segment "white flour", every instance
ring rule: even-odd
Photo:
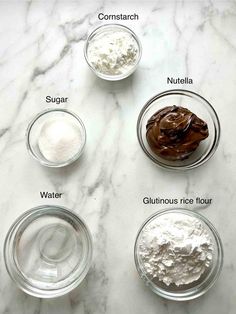
[[[90,64],[99,72],[106,75],[118,75],[126,73],[132,69],[135,64],[137,60],[139,51],[138,45],[135,39],[130,34],[125,31],[112,31],[110,30],[97,35],[93,38],[89,44],[87,53]]]
[[[53,118],[45,122],[42,127],[39,135],[38,144],[40,150],[43,156],[49,161],[59,163],[68,161],[76,155],[80,149],[82,144],[82,139],[80,131],[76,124],[70,119],[66,118]]]
[[[139,248],[139,254],[143,263],[145,271],[149,278],[153,279],[157,279],[163,282],[168,286],[171,284],[175,284],[177,286],[188,284],[198,280],[205,271],[210,268],[213,256],[213,246],[211,237],[205,226],[203,224],[199,219],[180,213],[168,213],[155,219],[143,229]]]

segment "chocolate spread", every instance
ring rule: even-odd
[[[206,139],[209,136],[207,123],[200,119],[193,113],[187,109],[179,106],[168,106],[156,112],[148,121],[146,128],[146,135],[148,143],[151,149],[156,155],[165,159],[174,161],[188,158],[190,154],[194,152],[202,140]]]

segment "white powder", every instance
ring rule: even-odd
[[[138,58],[139,50],[138,44],[131,34],[125,31],[114,31],[110,30],[97,35],[90,41],[88,48],[88,59],[90,64],[99,72],[106,75],[117,75],[124,74],[130,71],[134,66]]]
[[[50,119],[44,123],[40,131],[38,141],[38,145],[40,150],[42,154],[48,161],[58,163],[62,163],[67,161],[74,157],[79,151],[81,147],[82,143],[82,138],[81,133],[79,128],[71,119],[67,118],[63,118],[58,118]]]
[[[163,282],[168,286],[171,284],[178,286],[188,284],[198,280],[205,271],[209,270],[212,262],[213,254],[213,244],[209,232],[200,220],[185,214],[177,213],[168,213],[155,219],[142,230],[139,248],[139,253],[147,275],[151,280],[156,279]]]

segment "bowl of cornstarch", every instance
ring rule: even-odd
[[[183,301],[190,300],[198,297],[202,295],[210,289],[216,281],[220,274],[223,262],[223,250],[221,241],[218,233],[212,224],[203,216],[195,211],[184,209],[168,209],[157,212],[146,220],[141,227],[138,233],[135,244],[134,255],[136,267],[140,276],[151,290],[160,296],[170,300]]]
[[[65,109],[47,109],[36,116],[30,123],[27,130],[26,135],[27,147],[31,155],[44,166],[53,167],[61,167],[66,166],[77,160],[83,152],[86,141],[86,131],[83,122],[77,115],[70,111]]]
[[[85,58],[92,71],[99,77],[106,80],[115,81],[123,79],[131,75],[136,69],[140,61],[142,48],[141,49],[141,44],[136,34],[127,27],[119,24],[106,24],[97,28],[89,35],[85,44],[84,51]]]

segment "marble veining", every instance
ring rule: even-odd
[[[235,218],[236,158],[235,134],[236,62],[236,1],[151,1],[99,1],[33,1],[27,1],[0,1],[0,189],[1,193],[0,206],[0,249],[2,253],[4,237],[14,219],[26,210],[46,203],[63,205],[79,213],[84,219],[92,232],[94,243],[94,255],[91,270],[82,284],[68,295],[53,300],[41,300],[24,294],[11,281],[6,272],[2,254],[0,254],[0,314],[60,314],[64,313],[95,314],[235,314],[236,308],[235,270],[236,248],[234,241],[236,234],[234,223]],[[196,209],[211,220],[221,235],[225,251],[225,261],[221,277],[217,283],[207,294],[196,300],[180,303],[168,301],[160,298],[146,288],[136,272],[133,260],[133,246],[137,231],[145,218],[164,206],[142,204],[144,196],[170,198],[202,196],[213,198],[211,206],[200,206]],[[206,165],[187,173],[177,174],[159,169],[146,158],[140,148],[136,136],[136,123],[138,114],[145,102],[155,94],[175,87],[188,89],[198,92],[211,102],[219,115],[222,131],[220,145],[215,155]],[[84,121],[88,135],[86,150],[82,158],[71,166],[61,169],[48,169],[41,166],[29,156],[25,146],[25,130],[32,117],[40,111],[53,106],[45,103],[46,95],[69,97],[69,103],[63,106],[76,112]],[[137,12],[140,21],[122,21],[124,25],[130,26],[137,34],[142,42],[143,54],[138,70],[129,78],[119,82],[107,82],[97,78],[89,69],[84,59],[83,50],[85,40],[90,31],[103,23],[96,18],[99,12],[112,14]],[[192,77],[195,83],[190,86],[171,86],[166,83],[167,76]],[[65,193],[61,200],[41,200],[39,191],[51,191]]]

